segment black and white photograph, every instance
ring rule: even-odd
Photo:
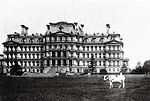
[[[0,0],[0,101],[150,101],[150,23],[150,0]]]

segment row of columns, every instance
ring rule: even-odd
[[[111,50],[115,51],[113,50],[120,51],[121,50],[121,46],[116,45],[106,46],[93,46],[89,45],[91,46],[81,46],[80,45],[79,50],[92,51],[98,51],[102,50],[102,51],[106,49],[107,50]]]
[[[77,53],[75,52],[71,53],[68,51],[55,51],[51,52],[47,52],[46,55],[46,56],[53,57],[52,53],[53,54],[54,52],[55,55],[53,56],[58,57],[58,52],[60,52],[60,57],[64,57],[64,53],[62,52],[66,52],[66,57],[76,57],[77,59]]]
[[[64,59],[60,59],[60,65],[61,66],[69,66],[70,64],[70,60],[72,65],[72,66],[77,65],[77,62],[75,60],[71,60],[65,59],[66,63],[64,65]],[[49,65],[52,66],[53,66],[53,63],[52,62],[54,61],[55,66],[58,66],[59,63],[58,62],[59,60],[58,59],[54,60],[49,60],[45,61],[47,65],[49,61]]]
[[[42,58],[42,54],[38,53],[27,53],[23,54],[17,54],[17,58],[28,59],[33,59],[40,58],[38,59]]]
[[[8,47],[4,47],[4,51],[42,51],[42,47],[38,46],[27,46],[21,47],[12,46]]]
[[[66,49],[73,50],[77,50],[77,49],[76,45],[53,45],[49,46],[46,46],[46,49]]]
[[[104,66],[104,63],[106,63],[106,66],[111,66],[109,67],[114,66],[119,66],[123,64],[122,61],[95,61],[96,63],[95,62],[96,66]],[[79,64],[84,66],[88,66],[90,62],[88,61],[80,61]]]
[[[75,37],[47,37],[47,41],[51,41],[51,42],[55,41],[62,42],[60,41],[65,42],[63,41],[71,42],[69,41],[77,42],[78,39]]]
[[[92,54],[94,55],[94,58],[104,58],[105,55],[106,57],[107,58],[122,58],[123,57],[123,53],[106,53],[106,55],[102,53],[79,53],[78,56],[80,58],[91,58]]]
[[[18,64],[24,67],[25,66],[40,66],[41,65],[40,61],[20,61],[22,62],[18,61]],[[7,66],[10,66],[15,65],[15,62],[13,61],[8,61],[7,64]]]

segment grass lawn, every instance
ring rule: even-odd
[[[126,75],[125,85],[125,89],[121,88],[121,89],[117,88],[118,84],[116,82],[115,87],[116,88],[109,89],[109,85],[107,82],[103,81],[103,76],[99,75],[93,75],[89,77],[87,76],[67,77],[44,77],[38,77],[34,78],[26,77],[7,77],[1,76],[0,79],[0,101],[150,101],[150,78],[146,78],[142,75]]]

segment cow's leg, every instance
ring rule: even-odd
[[[118,88],[121,88],[122,83],[121,82]]]
[[[109,89],[113,88],[112,87],[112,82],[110,80],[109,84],[110,82],[110,86]]]
[[[123,89],[125,87],[125,83],[123,79],[122,84],[123,82]]]

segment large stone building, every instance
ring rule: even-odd
[[[115,73],[120,72],[121,68],[126,61],[127,64],[128,60],[124,61],[124,53],[122,49],[123,47],[123,43],[120,34],[113,33],[109,33],[109,28],[110,28],[109,24],[105,24],[107,29],[105,34],[101,33],[87,34],[83,32],[84,25],[82,24],[80,25],[77,23],[57,22],[59,23],[49,23],[47,26],[47,30],[45,34],[28,34],[28,27],[21,25],[21,33],[14,32],[14,34],[11,34],[7,35],[7,40],[3,43],[4,47],[5,63],[6,63],[5,72],[9,72],[10,68],[10,66],[14,64],[14,61],[18,61],[18,63],[22,66],[23,70],[23,71],[32,72],[42,72],[46,73],[52,69],[50,68],[57,68],[57,71],[62,72],[70,71],[72,72],[79,73],[83,73],[85,69],[89,68],[91,57],[93,54],[95,61],[95,72],[99,74],[101,69],[105,69],[110,73]]]

